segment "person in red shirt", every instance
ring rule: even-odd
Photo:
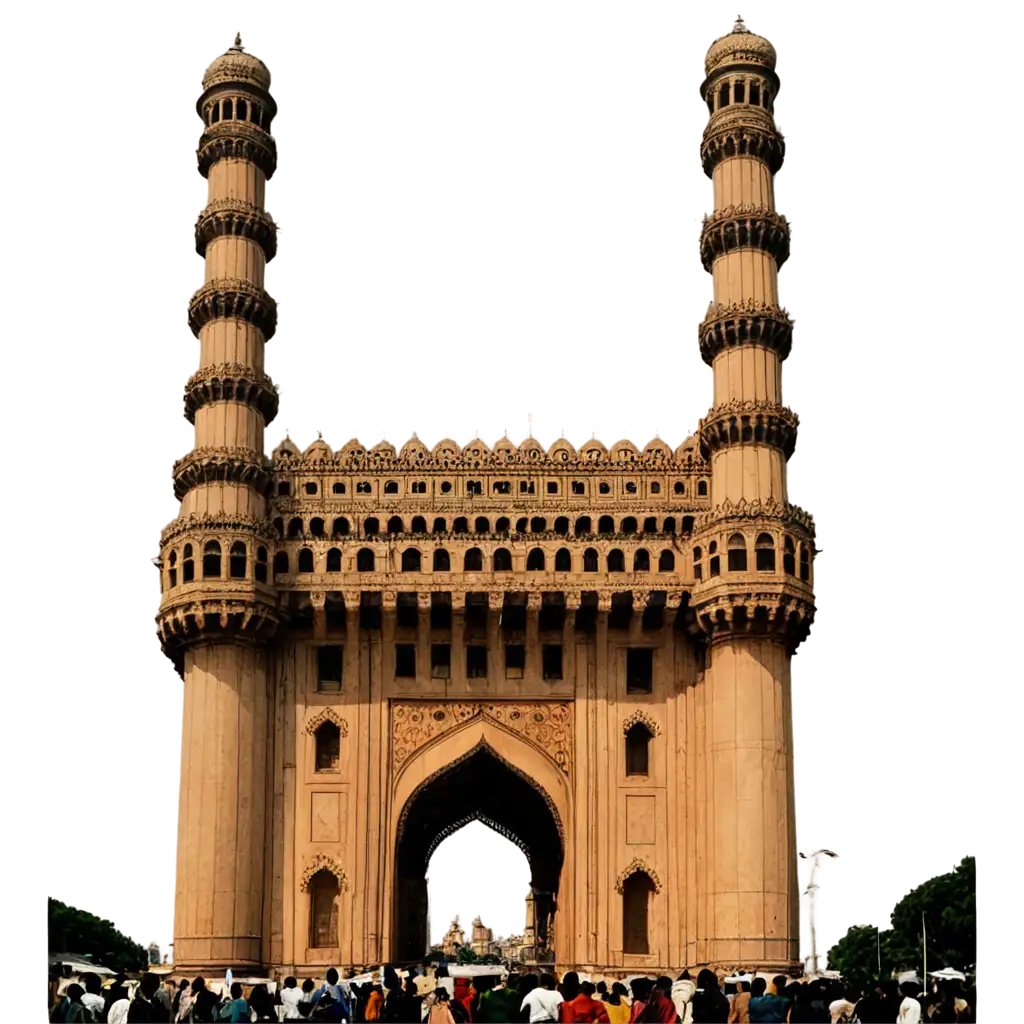
[[[562,1003],[560,1008],[562,1024],[574,1024],[579,1021],[583,1024],[609,1024],[609,1018],[603,1002],[592,998],[596,988],[591,982],[582,982],[580,986],[580,992],[574,999]]]
[[[658,1024],[673,1024],[677,1019],[677,1012],[675,1004],[670,996],[672,985],[672,978],[665,976],[661,976],[655,982],[645,1007],[636,1020],[646,1023],[651,1022]]]

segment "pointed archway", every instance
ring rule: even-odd
[[[544,790],[532,779],[501,756],[492,746],[482,739],[474,747],[420,783],[405,802],[398,825],[396,845],[394,959],[399,962],[420,960],[428,947],[426,867],[439,843],[472,821],[479,821],[520,847],[530,866],[536,923],[535,960],[553,960],[553,922],[564,856],[564,834],[558,811]]]

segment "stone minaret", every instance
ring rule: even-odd
[[[774,47],[737,21],[733,31],[710,46],[701,93],[711,116],[700,147],[704,171],[713,180],[714,212],[705,220],[700,240],[701,261],[713,279],[714,299],[699,330],[701,353],[714,372],[714,405],[700,426],[700,453],[712,463],[711,510],[698,518],[693,540],[694,610],[707,644],[705,670],[694,691],[705,734],[698,750],[697,855],[699,882],[695,960],[699,963],[757,965],[762,970],[788,969],[799,964],[799,925],[792,762],[790,661],[795,648],[808,633],[814,609],[811,578],[814,538],[811,518],[787,501],[786,466],[795,446],[798,418],[782,404],[781,367],[792,346],[792,322],[779,304],[777,274],[789,254],[789,226],[775,210],[773,179],[783,162],[784,142],[774,123],[773,110],[779,88]]]
[[[265,642],[276,626],[276,597],[267,573],[274,545],[265,510],[272,476],[264,452],[264,429],[277,412],[277,392],[264,371],[264,347],[276,327],[276,305],[264,290],[264,266],[276,252],[276,227],[263,208],[265,185],[276,166],[276,147],[269,130],[276,111],[267,66],[244,51],[238,37],[233,46],[207,68],[197,109],[205,125],[197,153],[199,171],[208,181],[208,201],[194,229],[197,252],[205,257],[205,281],[189,303],[189,324],[200,343],[199,369],[185,385],[185,417],[195,425],[194,449],[175,465],[172,477],[181,512],[161,537],[162,600],[158,622],[161,642],[185,681],[174,932],[176,967],[182,970],[257,967],[266,961],[263,941],[269,908],[263,904],[269,768],[274,732],[268,720],[272,685]]]

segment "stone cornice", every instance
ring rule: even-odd
[[[218,237],[227,236],[248,238],[261,247],[268,263],[275,257],[277,249],[277,226],[270,216],[258,206],[241,199],[227,198],[212,201],[200,214],[195,227],[196,252],[204,257],[209,243]]]
[[[736,107],[730,117],[713,117],[705,131],[701,146],[701,158],[704,171],[708,177],[712,177],[715,167],[725,159],[738,156],[746,156],[762,160],[772,174],[777,173],[783,165],[785,154],[784,136],[775,128],[771,115],[751,107]]]
[[[710,410],[707,417],[700,422],[699,434],[702,454],[708,459],[715,452],[732,445],[760,444],[778,448],[788,460],[794,452],[799,421],[797,415],[787,408],[768,401],[734,399]]]
[[[725,350],[745,345],[759,346],[776,352],[782,361],[789,355],[792,343],[793,322],[786,310],[773,304],[749,300],[727,306],[711,305],[705,318],[698,328],[699,341],[702,358],[709,365],[713,365],[714,358]]]
[[[211,280],[195,293],[190,301],[188,314],[189,324],[195,336],[199,337],[201,329],[212,320],[218,318],[236,318],[250,323],[262,332],[266,340],[270,340],[276,331],[277,315],[276,303],[265,291],[248,280],[223,278]]]
[[[193,375],[186,384],[184,394],[185,418],[194,424],[196,411],[203,406],[219,401],[233,401],[249,405],[261,413],[265,424],[272,422],[278,411],[279,398],[277,388],[266,374],[239,363],[222,363],[203,368]]]
[[[765,522],[774,521],[788,528],[796,526],[812,537],[816,534],[813,517],[798,506],[786,502],[756,499],[749,501],[742,499],[734,504],[727,499],[723,503],[698,516],[695,521],[694,530],[695,534],[722,523],[744,521]]]
[[[210,168],[220,159],[232,158],[250,161],[260,168],[269,181],[276,168],[277,154],[275,141],[271,135],[248,122],[236,120],[226,120],[207,127],[201,136],[197,152],[198,170],[204,178],[208,176]]]
[[[813,600],[805,587],[789,583],[742,590],[738,582],[729,584],[728,591],[716,586],[716,592],[704,596],[695,591],[693,606],[698,627],[713,643],[739,635],[759,635],[774,638],[786,644],[791,652],[809,635],[815,612]]]
[[[704,219],[700,240],[701,260],[705,270],[710,272],[714,261],[727,253],[744,248],[754,248],[772,256],[780,269],[789,257],[790,235],[789,225],[785,218],[767,207],[747,205],[732,205],[716,211]]]
[[[253,449],[242,447],[209,447],[196,448],[173,466],[174,492],[179,501],[193,486],[212,481],[240,483],[253,488],[263,495],[268,494],[272,481],[272,477],[264,457]]]
[[[168,524],[161,532],[160,542],[161,548],[186,534],[206,534],[213,533],[244,534],[263,539],[272,545],[275,540],[275,532],[270,521],[243,514],[215,513],[204,512],[191,514],[177,519]]]

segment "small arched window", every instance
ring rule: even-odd
[[[373,572],[375,567],[375,556],[373,550],[368,548],[361,548],[357,554],[357,571],[362,572]]]
[[[667,517],[664,522],[663,528],[663,532],[670,534],[675,534],[677,529],[676,517]]]
[[[404,533],[404,524],[402,518],[398,516],[393,516],[389,518],[387,525],[387,531],[389,535],[394,535]]]
[[[739,81],[734,84],[734,103],[741,104],[745,102],[745,86],[744,82]]]
[[[344,482],[334,482],[332,488],[332,492],[337,495],[341,495],[346,493],[346,486]]]
[[[340,757],[340,743],[341,737],[340,728],[332,721],[328,720],[319,726],[315,733],[315,768],[316,772],[334,771],[338,769]]]
[[[289,521],[288,528],[288,537],[294,538],[303,536],[304,526],[303,520],[299,517],[294,517]]]
[[[805,543],[801,542],[799,551],[800,561],[800,579],[805,582],[810,582],[810,551],[808,547]]]
[[[255,577],[258,583],[267,583],[267,549],[261,545],[257,550],[257,559],[255,567]]]
[[[729,84],[726,82],[721,85],[719,91],[719,96],[718,105],[720,109],[729,105]]]
[[[568,518],[564,516],[556,518],[554,525],[554,532],[559,535],[566,536],[569,532],[569,522]]]
[[[310,532],[313,537],[322,537],[325,535],[324,524],[324,520],[319,517],[315,517],[310,520]]]
[[[547,527],[546,519],[543,517],[532,517],[530,524],[530,531],[533,533],[541,533],[546,531]]]
[[[236,103],[236,118],[243,121],[248,119],[248,107],[247,102],[243,99],[238,99]]]
[[[660,494],[661,486],[659,482],[655,481],[650,484],[650,493],[655,494]]]
[[[506,549],[500,548],[494,551],[493,560],[493,570],[496,572],[507,572],[512,571],[512,558],[510,552]]]
[[[333,547],[327,551],[326,568],[326,572],[340,572],[342,559],[340,549]]]
[[[423,516],[416,516],[412,518],[411,531],[414,534],[423,534],[427,533],[426,521]]]
[[[626,776],[645,776],[649,774],[649,746],[652,735],[647,725],[642,722],[636,722],[628,731],[625,736]]]
[[[755,106],[759,106],[761,101],[760,96],[760,84],[755,81],[751,81],[749,88],[749,103]]]
[[[576,521],[574,527],[574,532],[577,537],[586,536],[592,534],[592,521],[590,516],[580,516]]]
[[[699,582],[702,578],[702,550],[700,546],[695,546],[693,549],[693,567],[694,579]]]
[[[683,495],[685,492],[685,486],[683,482],[677,481],[674,485],[674,493],[677,495]]]
[[[231,99],[223,100],[223,118],[226,120],[233,120],[233,102]]]
[[[599,494],[610,494],[610,485],[606,482],[599,482]]]
[[[757,536],[755,543],[755,564],[758,571],[774,572],[776,565],[775,545],[773,537],[767,533],[762,533]]]
[[[476,534],[490,534],[490,523],[487,517],[476,517],[474,526]]]
[[[625,489],[628,494],[633,494],[637,493],[637,484],[633,481],[627,481],[625,484]]]
[[[453,523],[452,532],[456,534],[467,534],[469,531],[467,517],[457,517]]]
[[[571,556],[570,551],[566,548],[561,548],[556,552],[555,561],[555,572],[571,572]]]
[[[229,574],[231,578],[245,578],[247,574],[247,552],[246,545],[239,541],[237,541],[232,544],[229,555]]]
[[[210,108],[209,117],[209,122],[213,124],[220,122],[220,104],[216,103]]]
[[[623,953],[647,955],[649,951],[648,923],[650,901],[655,891],[655,887],[650,877],[643,871],[638,870],[628,877],[623,886]]]
[[[635,534],[638,532],[637,527],[637,521],[635,517],[630,516],[623,518],[620,532],[624,534]]]
[[[673,552],[668,549],[663,549],[659,556],[658,572],[672,572],[675,568],[675,557]]]
[[[384,492],[386,494],[398,494],[398,483],[395,481],[388,481],[385,483]]]
[[[706,480],[699,480],[697,486],[698,496],[707,496],[708,493],[707,482]]]
[[[318,488],[317,482],[310,481],[305,483],[305,490],[306,494],[311,496],[316,495]]]
[[[299,551],[298,560],[298,573],[312,573],[314,570],[314,558],[312,550],[304,548]]]
[[[450,572],[450,557],[448,552],[444,549],[435,549],[433,556],[433,572]]]
[[[718,548],[717,541],[710,541],[708,546],[709,562],[709,576],[714,577],[720,575],[720,558],[718,554]]]
[[[309,882],[310,902],[310,915],[309,942],[312,948],[327,949],[339,946],[338,911],[339,883],[337,877],[326,869],[320,869]]]
[[[495,532],[499,534],[508,534],[510,531],[510,520],[506,517],[500,517],[495,524]]]
[[[212,540],[207,542],[204,547],[203,560],[203,578],[215,578],[221,576],[221,547],[218,541]]]
[[[516,532],[522,534],[527,533],[528,521],[527,517],[522,517],[516,520]]]
[[[401,572],[421,572],[421,555],[418,549],[412,548],[404,549],[401,556]]]
[[[633,572],[648,572],[650,569],[650,557],[649,552],[645,549],[639,549],[634,552],[633,567]]]
[[[729,537],[727,552],[727,562],[728,570],[732,572],[741,572],[747,570],[747,551],[745,538],[742,534],[736,533]]]
[[[432,532],[437,533],[443,533],[447,532],[447,525],[446,520],[442,517],[436,517],[433,523]]]
[[[273,571],[275,576],[289,573],[289,559],[287,551],[277,551],[274,556],[273,563]]]
[[[590,573],[598,573],[599,558],[598,553],[594,548],[588,548],[584,551],[583,560],[583,571]]]
[[[605,515],[600,517],[598,525],[598,533],[602,535],[607,535],[615,533],[614,521],[612,517],[607,515]]]
[[[526,567],[527,571],[540,571],[545,569],[545,558],[544,551],[539,548],[534,548],[528,552]]]
[[[169,557],[168,584],[169,588],[175,587],[177,583],[177,570],[176,566],[177,562],[177,552],[171,551]]]
[[[482,560],[482,554],[479,548],[472,548],[466,551],[464,558],[464,571],[482,571],[483,567]]]
[[[350,524],[347,518],[342,516],[335,518],[332,527],[332,532],[333,536],[347,536],[350,532]]]
[[[643,530],[644,534],[652,534],[658,532],[658,523],[656,517],[647,517],[644,519]]]
[[[786,575],[794,576],[796,571],[795,560],[795,546],[792,536],[786,535],[784,539],[784,544],[783,567]]]
[[[369,517],[364,522],[364,527],[363,529],[364,535],[368,537],[378,535],[380,527],[379,520],[375,517]]]
[[[608,572],[613,573],[620,573],[625,571],[625,559],[622,551],[618,549],[614,549],[608,553],[607,560]]]
[[[276,517],[272,524],[275,532],[278,538],[284,538],[284,525],[282,517]]]

